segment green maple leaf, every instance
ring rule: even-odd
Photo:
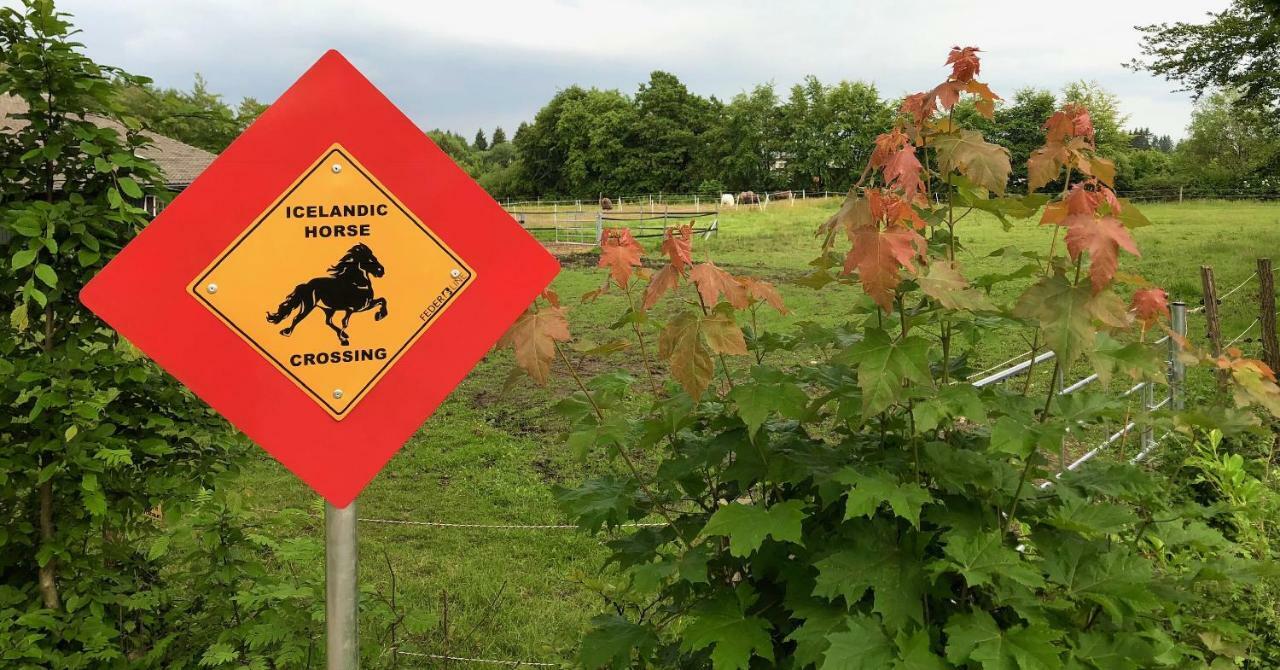
[[[756,595],[749,586],[742,585],[734,592],[722,592],[714,599],[703,603],[691,611],[689,622],[683,630],[681,646],[685,651],[697,651],[713,645],[711,657],[714,670],[745,670],[749,667],[751,658],[758,657],[773,662],[773,646],[770,632],[772,628],[768,621],[756,616],[747,615],[746,611],[755,601]]]
[[[856,535],[858,541],[856,545],[838,551],[816,562],[818,571],[813,592],[815,596],[830,598],[842,597],[850,607],[862,599],[868,588],[873,590],[873,611],[880,614],[887,625],[897,627],[905,626],[909,622],[923,623],[922,600],[929,581],[923,569],[921,546],[929,539],[916,534],[914,544],[911,540],[900,541],[892,524],[861,524]]]
[[[772,537],[775,541],[802,544],[802,522],[806,515],[803,501],[789,500],[766,508],[735,503],[721,507],[711,516],[703,530],[703,535],[727,536],[730,540],[730,553],[739,557],[744,557],[759,549],[766,537]]]
[[[787,382],[769,383],[760,382],[736,385],[730,393],[730,398],[738,409],[739,415],[748,428],[749,435],[753,438],[770,414],[775,411],[788,418],[798,419],[803,416],[809,399],[804,390],[795,384]]]
[[[1091,501],[1078,497],[1072,497],[1055,510],[1047,520],[1048,524],[1060,529],[1088,535],[1104,535],[1117,532],[1136,522],[1137,518],[1129,509],[1110,503],[1099,501]]]
[[[843,607],[826,607],[820,608],[810,607],[804,612],[803,623],[794,629],[787,637],[787,641],[795,642],[796,646],[791,655],[796,667],[816,666],[821,662],[823,655],[830,645],[828,636],[833,633],[846,630],[847,613]],[[798,612],[792,616],[798,617]]]
[[[556,494],[558,505],[571,516],[578,519],[578,525],[586,530],[596,531],[605,525],[615,526],[628,520],[630,511],[636,502],[636,485],[633,481],[609,476],[591,480],[574,489],[557,489]]]
[[[847,496],[845,520],[860,516],[871,517],[882,503],[887,503],[896,516],[906,519],[915,527],[919,528],[920,509],[927,503],[934,502],[932,496],[918,484],[911,482],[902,482],[892,475],[878,470],[865,473],[859,473],[846,468],[835,476],[836,481],[851,486]]]
[[[1047,344],[1056,354],[1062,366],[1069,366],[1094,345],[1097,329],[1096,323],[1109,328],[1120,328],[1128,325],[1127,307],[1113,292],[1103,291],[1095,295],[1088,284],[1074,286],[1063,273],[1059,272],[1030,286],[1018,299],[1014,308],[1015,317],[1033,319],[1039,323]]]
[[[1017,551],[1005,545],[1003,535],[994,531],[989,532],[954,530],[946,533],[944,553],[950,561],[942,564],[934,564],[935,570],[941,565],[962,575],[970,587],[993,583],[997,576],[1033,588],[1043,585],[1043,579],[1039,572],[1023,559]]]
[[[855,615],[847,618],[846,623],[848,630],[827,635],[829,645],[819,670],[881,670],[892,667],[896,657],[894,646],[875,619],[867,616]]]
[[[970,181],[994,193],[1004,194],[1011,170],[1010,152],[1003,147],[985,141],[980,132],[961,128],[958,133],[947,134],[933,140],[930,145],[937,149],[939,164],[945,166],[946,170],[956,169]]]
[[[642,659],[650,656],[658,641],[654,633],[650,628],[633,623],[618,615],[603,615],[592,619],[593,628],[584,636],[578,658],[584,667],[593,669],[608,666],[614,668],[630,668],[633,652]]]
[[[1072,652],[1072,657],[1086,662],[1094,667],[1109,670],[1134,670],[1150,667],[1154,664],[1155,650],[1151,644],[1134,633],[1121,632],[1114,635],[1096,632],[1087,632],[1080,634],[1079,639]]]
[[[947,670],[948,666],[941,657],[932,651],[929,634],[924,630],[917,630],[910,634],[899,633],[895,641],[900,657],[892,666],[893,670]]]
[[[946,650],[947,660],[956,665],[969,661],[977,662],[984,670],[1056,670],[1063,667],[1058,648],[1054,645],[1059,635],[1045,626],[1015,626],[1003,631],[985,610],[951,617],[945,629],[948,639]]]
[[[903,396],[905,380],[931,387],[933,382],[929,366],[927,339],[912,336],[900,341],[893,339],[885,330],[872,328],[865,332],[864,339],[854,344],[839,356],[841,361],[857,365],[859,385],[863,392],[863,415],[868,417],[879,413]]]
[[[970,288],[968,280],[962,275],[956,264],[944,261],[935,261],[929,267],[926,273],[917,279],[922,291],[948,309],[975,311],[986,311],[995,310],[994,306],[984,293]]]
[[[1141,557],[1115,548],[1105,550],[1101,544],[1074,539],[1067,536],[1059,541],[1044,545],[1046,573],[1049,579],[1063,587],[1062,595],[1068,598],[1094,603],[1110,616],[1118,620],[1156,609],[1160,602],[1151,590],[1153,575],[1150,563]]]

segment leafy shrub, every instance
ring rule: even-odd
[[[641,267],[644,250],[626,230],[607,231],[599,258],[609,277],[583,300],[618,289],[630,306],[614,327],[630,331],[646,373],[664,361],[673,378],[642,417],[627,410],[638,381],[621,371],[583,381],[571,365],[569,323],[558,296],[550,293],[519,320],[507,339],[521,368],[545,382],[555,358],[572,370],[580,390],[560,403],[573,448],[616,458],[622,471],[558,492],[560,503],[586,531],[603,532],[622,582],[600,590],[612,607],[583,639],[579,660],[586,667],[841,668],[1063,668],[1230,667],[1249,660],[1250,632],[1202,608],[1195,594],[1239,595],[1265,572],[1224,508],[1193,496],[1168,494],[1172,479],[1158,471],[1098,459],[1071,471],[1068,456],[1091,427],[1133,421],[1138,428],[1195,436],[1215,428],[1235,432],[1259,429],[1249,405],[1280,413],[1280,390],[1266,365],[1231,354],[1216,358],[1188,350],[1186,363],[1208,362],[1231,372],[1236,406],[1153,412],[1098,390],[1061,394],[1024,383],[977,388],[964,382],[969,356],[993,328],[1022,330],[1035,350],[1053,350],[1055,374],[1085,360],[1106,383],[1110,378],[1159,379],[1162,353],[1150,343],[1167,311],[1165,292],[1118,270],[1120,252],[1138,253],[1128,229],[1148,223],[1139,211],[1112,191],[1116,166],[1097,154],[1088,109],[1068,104],[1046,123],[1046,142],[1027,162],[1030,189],[1060,184],[1058,196],[1004,197],[1011,167],[1007,151],[957,124],[949,112],[963,96],[990,117],[996,96],[981,80],[977,49],[956,49],[948,59],[952,74],[934,89],[906,97],[894,128],[878,137],[864,180],[820,232],[822,251],[802,285],[860,284],[866,297],[850,305],[851,321],[835,328],[802,321],[792,333],[757,329],[759,309],[787,309],[773,285],[694,260],[690,227],[669,228],[661,245],[665,263],[656,271]],[[1004,249],[996,253],[1018,265],[1012,271],[967,278],[958,260],[966,215],[987,211],[1010,225],[1036,215],[1055,232],[1046,253]],[[1030,278],[1033,283],[1007,305],[992,288]],[[663,300],[672,306],[672,318],[660,324],[649,311]],[[1135,288],[1128,307],[1114,286],[1122,281]],[[620,526],[638,520],[653,524],[620,533]]]
[[[276,544],[249,532],[245,513],[219,483],[234,476],[245,447],[222,421],[83,308],[75,298],[83,284],[147,223],[141,200],[165,197],[158,167],[137,153],[149,140],[135,120],[121,113],[118,87],[138,80],[80,55],[68,19],[45,0],[29,0],[20,8],[0,8],[0,95],[14,95],[29,106],[17,131],[0,133],[0,363],[0,516],[0,665],[6,668],[301,667],[320,663],[308,655],[322,598],[311,569],[284,577],[265,565],[316,564],[315,547]]]

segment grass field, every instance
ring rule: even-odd
[[[386,595],[390,585],[389,563],[396,573],[399,601],[428,625],[426,633],[403,643],[402,649],[467,657],[552,662],[568,659],[588,619],[604,607],[589,586],[601,578],[598,568],[604,553],[597,541],[570,529],[466,529],[363,523],[361,527],[361,580]],[[562,444],[560,427],[549,406],[569,391],[563,375],[547,390],[524,383],[504,393],[502,384],[512,363],[506,351],[488,356],[360,498],[361,517],[474,524],[563,524],[551,498],[552,485],[572,484],[605,464],[577,461]],[[1154,225],[1135,232],[1144,256],[1122,258],[1121,270],[1141,274],[1193,308],[1200,304],[1199,266],[1212,265],[1223,293],[1253,274],[1255,256],[1280,255],[1280,205],[1243,202],[1190,202],[1142,207]],[[745,209],[720,213],[720,235],[694,244],[697,259],[711,258],[732,271],[760,276],[777,283],[794,312],[791,317],[770,316],[762,326],[785,329],[801,319],[835,324],[847,321],[856,288],[829,286],[818,292],[788,283],[803,274],[818,251],[813,229],[839,206],[837,200],[773,203],[767,210]],[[310,511],[290,522],[274,521],[269,529],[279,535],[323,533],[317,498],[265,454],[247,468],[243,482],[252,506],[263,511],[294,508]],[[989,252],[1009,245],[1044,251],[1051,231],[1025,221],[1006,233],[995,219],[973,216],[963,221],[957,230],[967,248],[960,260],[968,274],[1015,268],[1014,261],[988,257]],[[571,309],[576,337],[600,342],[611,337],[607,327],[626,307],[620,296],[611,294],[595,304]],[[599,285],[603,272],[594,268],[594,253],[566,258],[555,287],[567,300]],[[1222,304],[1223,332],[1230,340],[1257,316],[1257,284],[1253,281]],[[997,363],[1029,348],[1019,334],[993,331],[978,344],[972,360],[975,370]],[[1203,342],[1204,323],[1198,315],[1190,320],[1189,338]],[[402,657],[399,667],[441,667],[435,661]],[[583,361],[588,371],[613,368],[618,360]],[[1248,352],[1258,350],[1256,329],[1239,343]],[[371,622],[364,630],[367,637],[378,633]]]

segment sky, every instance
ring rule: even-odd
[[[1172,92],[1176,84],[1120,67],[1140,51],[1136,25],[1179,20],[1202,21],[1205,12],[1222,10],[1227,0],[1074,0],[1070,3],[1023,0],[896,0],[780,3],[754,0],[636,0],[626,1],[545,0],[452,2],[292,0],[60,0],[59,9],[73,14],[88,54],[96,60],[153,78],[160,86],[189,88],[196,72],[233,104],[246,95],[270,102],[327,49],[336,47],[424,129],[440,127],[472,137],[477,129],[502,125],[509,135],[561,89],[574,84],[632,92],[656,68],[674,73],[696,93],[725,99],[771,80],[782,92],[811,73],[827,83],[844,79],[874,82],[887,99],[933,86],[945,77],[944,59],[952,45],[976,45],[985,52],[981,78],[1009,98],[1019,87],[1034,86],[1059,91],[1069,80],[1095,80],[1119,96],[1130,125],[1182,138],[1192,110],[1190,94]]]

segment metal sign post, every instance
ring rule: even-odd
[[[359,670],[358,619],[358,600],[359,594],[357,574],[358,555],[357,542],[357,503],[353,501],[343,509],[329,503],[325,505],[326,596],[327,670]]]

